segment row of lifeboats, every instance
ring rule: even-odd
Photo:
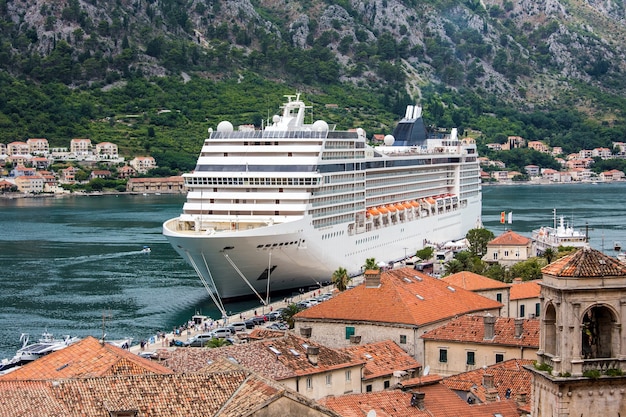
[[[401,212],[414,209],[434,207],[434,206],[442,203],[448,199],[448,203],[452,202],[457,199],[449,199],[455,195],[451,194],[444,194],[431,197],[415,200],[369,208],[366,212],[368,216],[376,217],[381,215],[390,214],[397,212]]]

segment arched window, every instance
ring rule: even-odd
[[[615,318],[612,311],[607,307],[596,305],[587,310],[584,314],[581,328],[582,336],[581,351],[581,356],[585,359],[608,358],[612,357],[612,341],[613,325]]]
[[[550,303],[547,305],[545,315],[543,322],[544,330],[543,328],[544,340],[544,349],[545,353],[555,356],[557,355],[556,348],[557,344],[556,335],[556,311],[554,305]]]

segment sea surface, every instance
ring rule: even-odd
[[[179,215],[185,196],[150,195],[146,196],[109,195],[48,198],[0,199],[0,358],[11,357],[20,346],[19,340],[22,333],[29,333],[32,342],[46,329],[58,337],[66,334],[83,337],[90,335],[99,338],[105,333],[107,339],[133,337],[136,343],[160,331],[168,331],[190,319],[193,314],[201,313],[218,319],[220,315],[192,269],[175,252],[160,232],[163,221]],[[497,235],[509,228],[528,237],[532,229],[553,225],[553,208],[578,229],[588,229],[592,247],[613,255],[613,241],[626,241],[626,183],[616,184],[596,184],[487,186],[483,188],[483,225]],[[226,309],[233,313],[259,306],[257,300],[227,304]],[[500,224],[501,211],[512,212],[512,224]],[[143,245],[151,246],[151,254],[141,253]]]

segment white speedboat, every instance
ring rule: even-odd
[[[140,251],[143,253],[149,253],[151,252],[151,248],[148,246],[143,246],[142,250]]]
[[[163,233],[177,252],[192,266],[220,308],[220,299],[254,295],[263,300],[261,294],[271,291],[304,288],[329,280],[335,270],[341,266],[354,275],[359,274],[367,257],[390,263],[411,256],[429,242],[443,243],[463,238],[479,221],[481,213],[481,188],[476,147],[472,139],[460,139],[455,131],[428,133],[419,106],[408,106],[405,116],[379,146],[371,146],[362,128],[338,132],[322,119],[310,124],[305,123],[305,112],[308,106],[297,96],[289,96],[281,115],[275,115],[263,130],[247,125],[236,130],[229,121],[220,122],[204,143],[194,172],[183,175],[188,194],[181,215],[163,223]]]
[[[80,340],[80,338],[66,335],[61,339],[54,338],[53,334],[45,331],[36,343],[29,343],[29,334],[23,333],[20,338],[22,344],[22,348],[18,349],[14,357],[10,359],[5,359],[0,362],[0,373],[6,372],[12,368],[19,366],[37,359],[51,353],[62,349]]]

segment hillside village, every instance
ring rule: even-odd
[[[542,268],[542,280],[507,284],[474,273],[462,272],[439,279],[405,266],[382,270],[365,270],[363,282],[294,314],[292,330],[272,330],[266,323],[238,333],[231,340],[233,344],[216,348],[179,346],[164,339],[153,341],[149,352],[119,348],[89,337],[0,376],[0,415],[39,416],[263,416],[286,415],[311,416],[511,416],[570,416],[625,415],[626,347],[621,329],[626,312],[622,295],[626,286],[626,264],[586,246]]]
[[[184,193],[184,182],[181,176],[173,176],[162,178],[137,178],[144,176],[151,170],[158,167],[153,156],[137,156],[128,161],[118,153],[118,146],[110,142],[92,143],[90,139],[84,138],[71,139],[69,148],[50,148],[47,138],[30,138],[25,142],[0,143],[0,170],[2,177],[0,184],[0,192],[4,193],[12,191],[27,194],[40,194],[45,193],[56,194],[69,192],[63,185],[89,182],[94,179],[117,179],[126,181],[126,188],[116,190],[137,193]],[[527,180],[554,183],[585,182],[592,181],[607,182],[624,180],[626,174],[622,171],[615,169],[596,174],[591,169],[595,158],[608,159],[626,157],[626,142],[614,142],[613,147],[617,153],[608,148],[584,149],[576,153],[564,156],[560,147],[550,148],[541,141],[527,141],[518,136],[509,136],[506,144],[490,143],[485,146],[490,149],[497,152],[520,148],[527,148],[554,156],[563,169],[559,170],[532,165],[524,166],[525,173],[506,169],[506,163],[480,156],[481,172],[481,180],[485,183],[508,183],[519,180],[520,176]],[[56,171],[50,171],[53,164],[62,164],[63,168]],[[377,144],[382,140],[380,135],[374,135],[372,143]],[[76,175],[80,172],[84,173],[84,177]],[[7,166],[12,167],[9,172]]]

